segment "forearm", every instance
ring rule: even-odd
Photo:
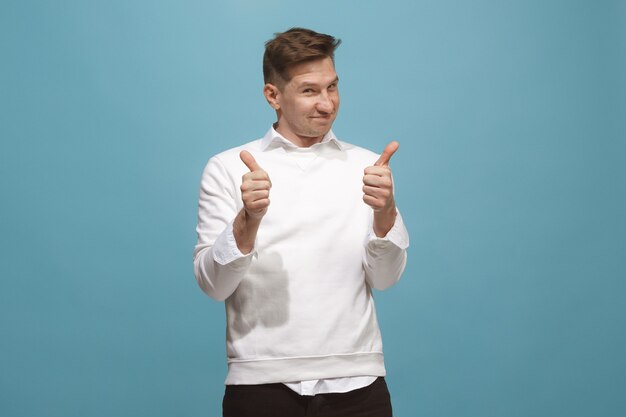
[[[199,285],[204,292],[211,297],[219,301],[223,301],[235,291],[248,270],[252,258],[254,245],[246,255],[239,250],[234,235],[234,221],[216,240],[213,245],[198,248],[194,257],[194,271],[196,279]]]
[[[367,242],[364,249],[364,258],[363,262],[366,279],[372,288],[383,290],[395,284],[400,278],[406,265],[407,257],[406,250],[409,244],[408,232],[404,226],[401,215],[396,212],[395,221],[390,229],[386,233],[384,238],[377,237],[375,230],[373,235]]]
[[[371,287],[380,290],[386,289],[398,282],[405,268],[407,256],[405,250],[388,241],[373,241],[368,244],[366,248],[366,253],[365,270],[366,278]]]

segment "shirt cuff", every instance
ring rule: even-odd
[[[235,267],[241,264],[241,267],[245,267],[256,253],[256,242],[251,252],[247,254],[243,254],[239,249],[236,242],[233,231],[233,222],[231,221],[223,232],[217,238],[213,246],[213,257],[216,262],[221,265],[225,265],[233,263]]]
[[[377,237],[373,228],[373,221],[370,227],[367,238],[367,243],[382,247],[386,246],[390,242],[403,250],[407,249],[409,245],[409,237],[400,212],[396,209],[397,215],[394,224],[385,237]]]

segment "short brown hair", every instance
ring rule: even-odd
[[[265,51],[263,59],[263,68],[264,82],[276,84],[290,80],[289,67],[300,63],[329,57],[334,61],[334,52],[341,42],[341,40],[329,35],[318,33],[309,29],[294,27],[282,33],[275,33],[275,37],[265,43]]]

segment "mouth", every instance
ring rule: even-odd
[[[329,120],[333,118],[333,115],[331,114],[327,114],[329,115],[322,115],[314,116],[310,117],[313,119],[322,120]]]

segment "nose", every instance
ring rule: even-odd
[[[327,114],[328,113],[332,113],[334,109],[334,104],[332,100],[327,91],[323,91],[318,97],[319,98],[317,104],[317,110],[321,113]]]

